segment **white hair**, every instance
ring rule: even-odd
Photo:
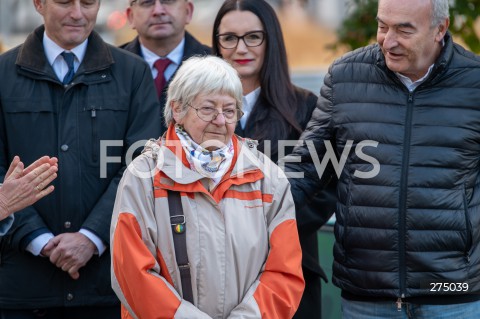
[[[242,96],[243,92],[241,83],[237,71],[228,63],[219,57],[213,56],[194,56],[183,62],[169,85],[167,102],[164,108],[164,117],[167,127],[174,121],[173,116],[173,111],[171,106],[173,101],[181,102],[182,108],[182,113],[186,114],[188,106],[199,94],[214,94],[219,93],[229,95],[235,99],[237,108],[242,109]]]
[[[432,14],[431,21],[432,27],[434,27],[440,25],[444,20],[449,18],[449,0],[431,0],[432,8]]]

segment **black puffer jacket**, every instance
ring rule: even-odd
[[[314,143],[320,162],[325,155],[328,143],[323,142],[330,140],[336,153],[348,155],[338,183],[337,223],[335,227],[334,274],[333,282],[343,290],[344,296],[373,298],[416,298],[418,302],[426,298],[436,299],[439,294],[430,292],[430,283],[442,280],[449,282],[469,284],[468,295],[460,298],[480,298],[480,58],[453,43],[447,33],[444,47],[428,79],[411,94],[387,67],[378,45],[372,45],[347,54],[332,65],[326,78],[317,107],[307,128],[301,138]],[[291,179],[295,202],[302,203],[313,192],[318,190],[330,174],[325,173],[320,180],[307,145],[294,149],[294,155],[302,155],[303,163],[289,163],[286,171],[305,171],[306,179]],[[458,298],[447,298],[453,302]]]

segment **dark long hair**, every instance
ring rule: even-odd
[[[249,11],[256,15],[263,25],[266,36],[266,47],[264,61],[260,71],[260,80],[261,92],[259,98],[263,100],[265,108],[253,110],[249,117],[253,116],[257,119],[269,119],[262,122],[261,127],[255,127],[254,136],[248,136],[259,140],[270,139],[275,141],[281,139],[286,139],[293,130],[297,130],[301,134],[302,130],[295,116],[298,107],[296,101],[294,88],[289,75],[287,56],[281,26],[274,10],[268,3],[263,0],[226,0],[220,8],[214,21],[212,39],[213,54],[221,57],[217,34],[222,18],[228,13],[232,11]],[[273,146],[278,143],[272,143]]]

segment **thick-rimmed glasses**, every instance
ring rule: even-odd
[[[236,123],[244,115],[243,111],[235,107],[223,109],[223,112],[219,112],[217,108],[204,106],[202,107],[196,108],[190,104],[186,105],[194,109],[198,117],[202,120],[206,122],[210,122],[216,119],[219,114],[223,115],[226,123],[231,124]]]
[[[145,8],[150,8],[156,5],[157,0],[133,0],[130,2],[130,6],[131,6],[135,3],[137,3],[140,7]],[[178,0],[159,0],[159,2],[163,5],[171,5],[175,4]]]
[[[236,48],[241,38],[247,47],[255,47],[259,46],[264,42],[265,36],[265,31],[252,31],[244,34],[244,35],[240,36],[230,33],[218,34],[217,36],[220,46],[225,49],[232,49]]]

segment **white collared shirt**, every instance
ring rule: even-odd
[[[48,37],[48,35],[44,31],[43,43],[44,49],[47,59],[52,67],[59,80],[62,81],[68,71],[68,66],[67,64],[61,55],[61,53],[65,51],[73,53],[75,55],[74,64],[74,71],[77,72],[78,68],[83,60],[85,56],[88,42],[88,38],[83,42],[79,45],[71,50],[66,50],[61,47]]]
[[[253,109],[253,108],[257,101],[260,94],[261,88],[262,87],[258,87],[258,88],[249,93],[242,98],[243,109],[242,109],[244,113],[243,117],[240,119],[240,123],[243,130],[244,129],[249,116]]]
[[[161,57],[156,54],[148,49],[142,44],[140,42],[141,51],[144,59],[150,67],[152,74],[153,78],[155,79],[158,73],[157,69],[154,67],[154,63],[160,58],[169,58],[172,62],[167,67],[164,72],[165,79],[168,82],[178,68],[182,61],[184,51],[185,43],[185,38],[183,38],[181,42],[165,57]]]
[[[409,91],[409,92],[413,92],[417,87],[425,81],[430,74],[434,66],[434,64],[432,64],[427,71],[427,73],[421,78],[415,81],[413,81],[409,78],[397,72],[395,72],[395,73],[401,82],[406,86]]]

